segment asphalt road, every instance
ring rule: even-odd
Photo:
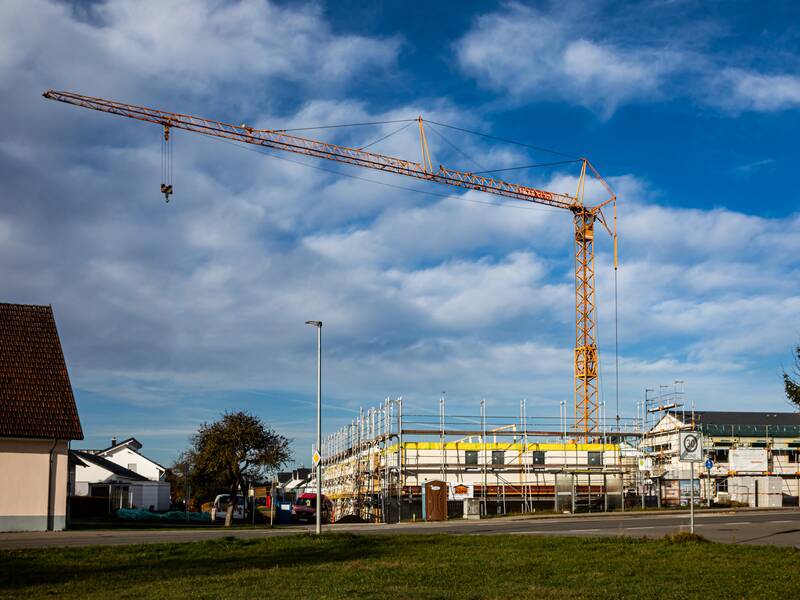
[[[596,516],[584,515],[537,519],[492,519],[480,521],[427,523],[415,526],[407,525],[382,526],[382,532],[411,533],[454,533],[478,535],[505,534],[513,535],[618,536],[645,537],[662,537],[669,534],[689,530],[689,513],[650,514]],[[695,532],[713,541],[728,543],[767,544],[789,546],[800,546],[800,509],[788,510],[704,513],[695,513]]]
[[[348,532],[359,534],[431,534],[436,533],[472,535],[603,536],[663,537],[667,534],[689,530],[689,514],[684,513],[648,513],[621,515],[582,515],[546,518],[500,518],[477,521],[456,520],[436,523],[407,523],[392,525],[361,524],[325,526],[324,531]],[[232,536],[240,538],[258,538],[295,534],[313,530],[314,527],[297,526],[271,529],[242,529],[122,530],[0,533],[0,549],[102,545],[115,545],[197,541]],[[795,509],[702,513],[696,514],[695,531],[713,541],[742,544],[767,544],[800,547],[800,510]]]

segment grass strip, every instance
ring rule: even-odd
[[[680,536],[673,539],[591,538],[523,536],[391,535],[363,536],[332,534],[319,537],[304,535],[250,539],[227,538],[194,543],[0,551],[0,598],[192,598],[237,599],[271,596],[298,598],[421,598],[442,599],[497,598],[620,598],[636,596],[649,598],[732,597],[775,598],[795,597],[800,586],[800,553],[792,548],[725,545]]]

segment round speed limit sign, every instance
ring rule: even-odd
[[[679,460],[684,461],[701,462],[703,459],[702,438],[700,433],[695,431],[687,431],[680,434],[680,455]]]

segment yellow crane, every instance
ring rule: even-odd
[[[599,222],[612,238],[614,269],[618,268],[616,194],[586,158],[580,158],[581,168],[575,195],[558,193],[442,166],[433,167],[422,116],[416,119],[419,130],[421,161],[417,162],[294,135],[284,130],[257,129],[243,125],[235,125],[201,117],[176,113],[68,92],[49,90],[42,95],[48,99],[155,124],[163,128],[163,143],[168,147],[171,128],[175,128],[219,138],[325,159],[506,197],[514,200],[565,209],[571,212],[574,230],[575,291],[574,402],[574,431],[586,440],[597,437],[599,431],[597,317],[594,250],[595,223]],[[591,207],[584,203],[585,190],[588,173],[600,182],[608,194],[607,198]],[[169,163],[162,163],[163,177],[161,191],[167,200],[173,192]],[[602,209],[610,204],[613,208],[613,219],[610,225]]]

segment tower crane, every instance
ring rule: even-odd
[[[433,167],[422,116],[416,119],[419,131],[421,161],[417,162],[295,135],[283,130],[256,129],[245,125],[236,125],[201,117],[176,113],[63,91],[48,90],[42,95],[48,99],[155,124],[163,128],[163,143],[168,146],[171,129],[180,129],[205,135],[397,174],[437,183],[484,192],[527,203],[539,204],[571,211],[574,233],[575,294],[574,399],[574,431],[585,440],[596,438],[599,433],[600,421],[598,395],[599,357],[597,343],[597,310],[595,280],[595,223],[599,222],[613,239],[614,270],[618,268],[616,194],[587,159],[580,157],[581,169],[575,194],[558,193],[442,166]],[[598,180],[608,194],[607,198],[592,206],[584,204],[585,188],[588,174]],[[171,178],[161,184],[161,190],[167,200],[173,192]],[[614,210],[610,225],[602,210],[610,204]]]

